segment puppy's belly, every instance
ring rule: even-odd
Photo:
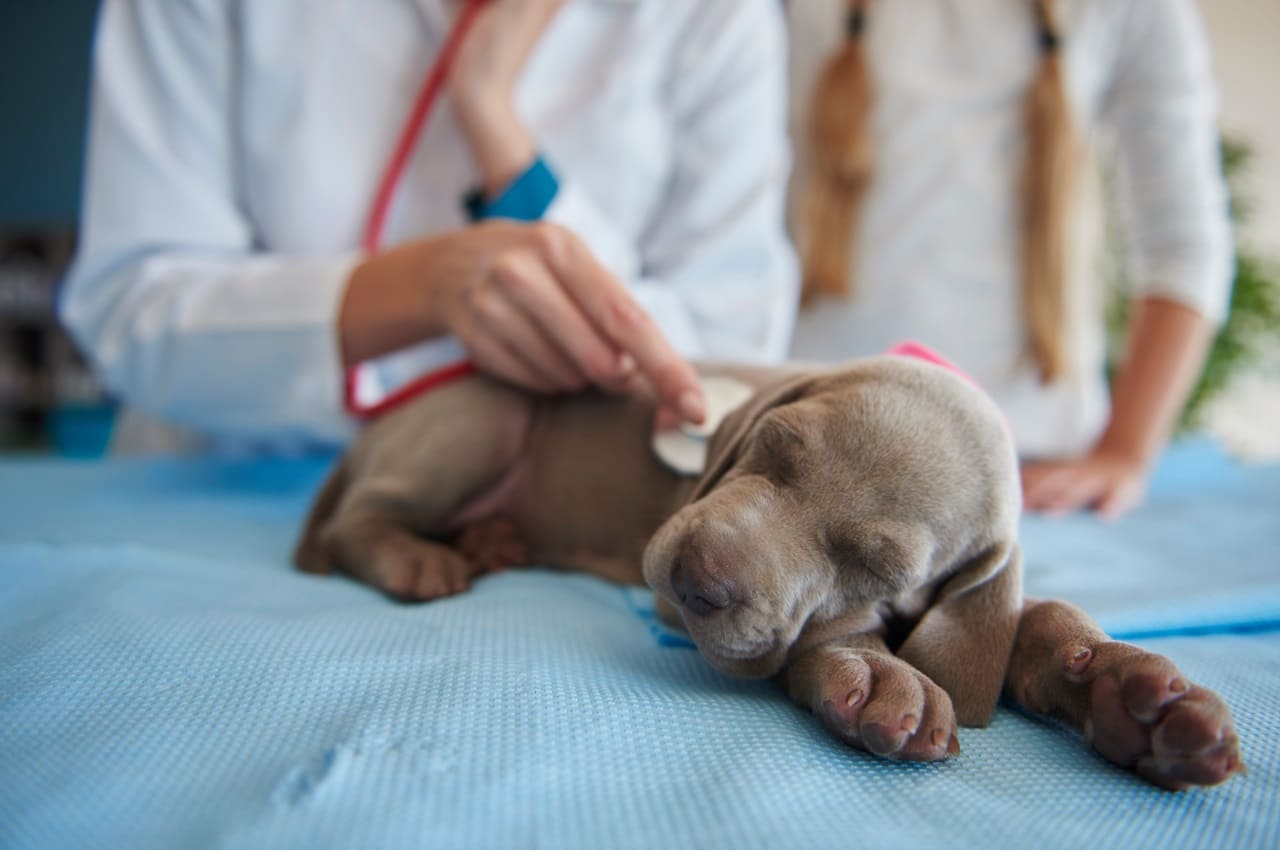
[[[481,526],[491,519],[502,518],[512,520],[528,557],[528,564],[591,573],[621,584],[644,585],[640,559],[645,541],[636,535],[626,534],[611,538],[606,530],[598,528],[586,535],[581,531],[581,516],[566,512],[560,516],[544,507],[536,511],[521,508],[525,473],[522,465],[510,471],[496,484],[463,505],[448,524],[451,533],[458,533],[470,527]],[[583,544],[583,538],[594,538],[590,544]],[[523,566],[527,564],[510,564],[507,566]]]
[[[555,400],[538,407],[523,454],[507,476],[476,502],[481,507],[501,510],[514,521],[526,543],[532,563],[590,572],[620,583],[643,584],[641,561],[645,546],[656,529],[675,509],[688,484],[658,464],[649,447],[653,406],[638,400],[588,395]]]
[[[473,524],[497,516],[510,516],[513,512],[513,506],[521,486],[525,465],[521,457],[498,480],[467,500],[451,515],[446,524],[451,531],[456,531]]]
[[[540,498],[527,492],[528,460],[523,456],[500,480],[463,504],[448,522],[449,530],[456,532],[496,517],[513,519],[533,564],[588,572],[619,583],[643,585],[640,555],[644,549],[635,552],[635,536],[627,535],[611,539],[598,533],[588,535],[596,538],[596,548],[579,548],[583,536],[579,530],[580,518],[568,513],[566,504],[562,502],[557,506],[566,512],[558,517],[554,509],[533,511],[527,508],[528,500]]]

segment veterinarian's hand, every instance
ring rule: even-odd
[[[491,0],[478,15],[455,57],[448,82],[450,101],[481,173],[486,193],[491,196],[497,194],[532,163],[536,154],[536,144],[515,110],[513,93],[521,73],[538,41],[566,0]]]
[[[1148,469],[1143,461],[1123,452],[1100,446],[1088,455],[1074,460],[1022,464],[1022,479],[1025,507],[1031,511],[1060,515],[1084,509],[1093,509],[1106,519],[1116,519],[1140,504],[1145,494]]]
[[[453,333],[481,369],[530,390],[548,394],[579,391],[591,385],[618,393],[648,382],[660,402],[679,410],[686,419],[701,422],[706,407],[695,371],[672,348],[654,322],[623,285],[596,260],[586,245],[568,230],[549,223],[526,224],[496,220],[389,249],[362,262],[352,274],[339,319],[344,363],[349,366],[426,339]]]

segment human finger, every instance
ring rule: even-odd
[[[468,298],[472,327],[501,341],[504,347],[530,370],[536,373],[549,384],[563,391],[576,391],[585,388],[585,379],[519,305],[512,302],[501,286],[487,280],[485,285],[478,288]]]
[[[536,324],[580,378],[602,386],[607,386],[625,377],[629,358],[625,358],[610,345],[561,287],[540,258],[521,253],[510,253],[494,261],[493,283]]]
[[[1022,479],[1025,507],[1032,510],[1042,510],[1066,484],[1069,479],[1069,472],[1063,465],[1050,463],[1024,464],[1022,471]]]
[[[1128,513],[1141,503],[1144,491],[1144,487],[1141,481],[1137,481],[1130,478],[1124,478],[1114,484],[1098,501],[1096,508],[1099,515],[1106,520],[1113,521]]]
[[[1056,491],[1045,500],[1043,510],[1054,515],[1063,515],[1088,508],[1093,507],[1105,489],[1106,478],[1087,468],[1078,468],[1071,471]]]
[[[481,370],[528,390],[547,395],[557,393],[558,387],[532,369],[509,349],[502,340],[492,334],[480,333],[471,339],[463,341],[468,352]]]
[[[617,279],[604,268],[571,233],[555,226],[543,226],[532,232],[556,277],[602,335],[617,348],[633,357],[638,370],[649,380],[660,400],[678,409],[686,419],[701,423],[705,417],[705,400],[695,371],[673,348],[649,315]]]

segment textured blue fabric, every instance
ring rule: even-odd
[[[1157,791],[1097,759],[1066,731],[1002,708],[989,730],[961,730],[962,757],[941,766],[894,765],[845,749],[768,684],[721,677],[692,650],[663,647],[640,615],[650,596],[585,576],[514,570],[482,581],[470,594],[429,605],[402,607],[346,580],[303,576],[288,570],[287,551],[325,462],[0,463],[0,847],[580,848],[1280,847],[1280,633],[1260,630],[1275,616],[1280,469],[1234,469],[1206,445],[1176,451],[1149,504],[1130,524],[1027,523],[1026,542],[1038,592],[1048,585],[1134,630],[1175,631],[1183,614],[1212,634],[1144,639],[1232,703],[1250,772],[1220,788],[1175,795]],[[1199,589],[1177,598],[1148,584],[1154,575]],[[1255,602],[1248,617],[1230,608],[1231,594]]]

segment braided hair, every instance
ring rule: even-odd
[[[1068,367],[1067,292],[1069,237],[1084,156],[1066,92],[1059,15],[1059,0],[1033,0],[1041,60],[1025,101],[1026,154],[1021,177],[1022,225],[1020,263],[1027,352],[1045,384],[1064,376]],[[864,38],[870,0],[848,0],[845,41],[820,74],[812,97],[808,138],[811,166],[801,208],[800,247],[804,270],[803,298],[807,303],[820,296],[850,296],[854,240],[858,214],[873,173],[874,157],[868,126],[874,100]]]

